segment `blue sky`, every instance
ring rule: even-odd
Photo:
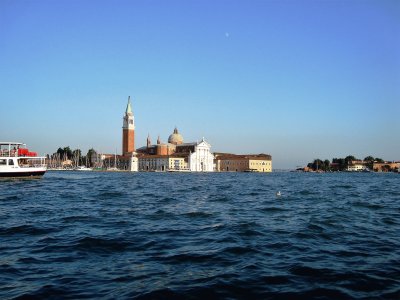
[[[159,134],[164,142],[176,125],[186,141],[200,140],[203,136],[212,144],[212,151],[242,153],[270,153],[275,168],[290,168],[305,164],[315,158],[330,159],[351,154],[361,158],[370,155],[390,160],[400,160],[400,1],[94,1],[35,1],[1,0],[0,5],[0,102],[2,106],[0,140],[23,141],[42,154],[55,152],[60,145],[87,151],[91,146],[102,152],[121,152],[122,120],[128,96],[132,98],[136,127],[136,147],[144,145],[149,132],[154,142]]]

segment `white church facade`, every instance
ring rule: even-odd
[[[204,140],[204,137],[200,143],[194,143],[193,148],[194,151],[189,153],[188,162],[188,166],[190,171],[197,172],[214,172],[214,156],[211,152],[211,145]]]

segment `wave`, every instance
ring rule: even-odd
[[[20,225],[18,226],[9,227],[3,228],[5,227],[0,227],[0,236],[8,236],[17,234],[32,235],[41,235],[50,233],[56,231],[54,228],[39,227],[31,225]]]

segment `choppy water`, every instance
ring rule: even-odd
[[[400,174],[306,174],[302,173],[242,174],[110,173],[48,172],[42,180],[0,182],[0,299],[19,298],[127,299],[136,298],[165,299],[215,298],[302,299],[400,299]],[[276,191],[281,191],[282,197],[276,197]]]

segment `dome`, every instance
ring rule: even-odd
[[[181,134],[179,134],[177,128],[175,128],[173,133],[169,136],[168,141],[168,143],[175,144],[175,145],[182,144],[183,142],[183,138]]]

